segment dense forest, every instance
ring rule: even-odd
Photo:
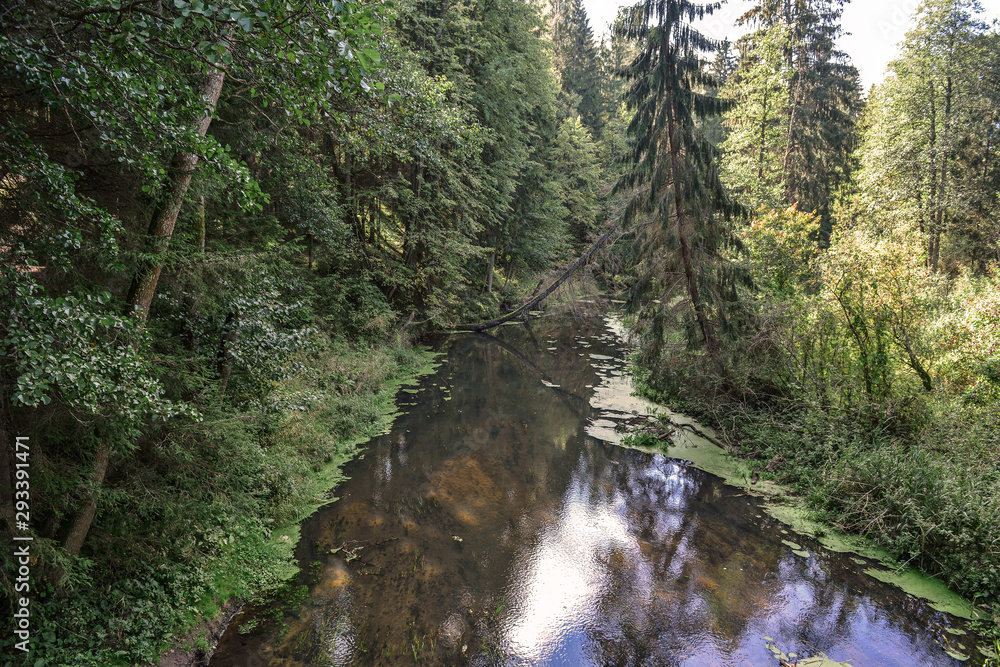
[[[408,343],[418,335],[494,318],[529,298],[599,239],[608,239],[579,273],[592,289],[627,295],[625,317],[640,337],[635,363],[644,393],[715,426],[735,455],[798,489],[828,523],[867,536],[946,582],[980,607],[982,634],[1000,635],[1000,98],[1000,35],[974,0],[924,0],[881,85],[862,91],[858,71],[837,45],[844,0],[761,0],[740,19],[747,34],[734,43],[714,41],[690,26],[715,8],[680,0],[645,0],[621,10],[608,36],[596,36],[580,1],[378,0],[15,0],[0,7],[0,494],[5,545],[16,535],[32,536],[32,651],[12,664],[135,664],[151,662],[230,598],[250,599],[276,589],[291,563],[291,544],[271,535],[305,515],[336,481],[336,470],[382,423],[395,381],[418,371],[428,355]],[[5,546],[2,583],[6,608],[14,609],[16,560]],[[18,640],[4,633],[4,654]]]

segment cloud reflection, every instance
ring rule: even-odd
[[[636,603],[648,602],[654,593],[655,569],[644,552],[640,536],[644,532],[642,524],[651,518],[649,536],[660,542],[681,529],[686,497],[695,489],[691,479],[681,475],[679,466],[661,456],[654,457],[646,468],[627,468],[619,485],[599,484],[585,457],[581,456],[554,522],[539,533],[537,543],[527,551],[507,595],[509,610],[502,623],[507,651],[532,664],[545,664],[557,658],[563,664],[592,664],[596,657],[590,645],[590,632],[605,620],[607,599],[625,595]],[[636,502],[660,511],[635,513]],[[627,572],[627,591],[622,590],[623,572]],[[633,525],[632,519],[638,519],[640,525]]]

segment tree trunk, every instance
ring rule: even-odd
[[[189,283],[189,288],[184,299],[186,312],[185,331],[185,344],[188,351],[197,352],[199,345],[199,338],[196,326],[200,313],[197,296],[195,296],[196,286],[196,281],[193,277]],[[204,256],[206,240],[206,226],[205,199],[202,195],[199,199],[198,213],[195,220],[196,246],[200,256]],[[196,269],[196,275],[200,275],[200,270]]]
[[[170,188],[165,200],[154,213],[148,232],[148,249],[153,255],[144,261],[134,277],[127,298],[131,310],[143,323],[147,319],[149,310],[163,265],[163,260],[159,255],[166,251],[194,170],[198,161],[197,153],[182,151],[173,158]],[[216,107],[224,79],[224,71],[212,68],[203,78],[201,88],[202,97],[212,110]],[[203,138],[206,134],[212,119],[212,113],[207,113],[193,124],[193,129]]]
[[[916,193],[918,213],[918,226],[921,236],[925,235],[927,229],[926,216],[926,212],[922,195],[923,179],[922,173],[918,171],[917,180],[918,185],[916,189]]]
[[[174,157],[170,188],[167,198],[155,212],[149,226],[149,249],[154,255],[144,261],[134,277],[127,299],[131,313],[138,317],[141,323],[145,323],[163,265],[162,260],[158,255],[166,250],[175,225],[198,158],[197,153],[181,152]],[[65,543],[66,550],[73,555],[77,555],[86,538],[96,513],[97,505],[92,492],[88,489],[82,506],[74,519]],[[224,79],[224,71],[213,68],[206,73],[202,81],[200,93],[212,111],[216,107]],[[101,437],[94,459],[94,473],[91,480],[91,487],[97,487],[102,484],[106,474],[112,445],[106,438]],[[193,128],[200,136],[205,137],[213,115],[209,112],[194,122]]]
[[[110,456],[110,444],[107,438],[102,436],[99,441],[94,460],[94,469],[91,478],[91,488],[87,489],[83,503],[73,522],[64,544],[66,551],[73,555],[78,555],[84,543],[96,513],[97,506],[96,499],[93,494],[93,488],[100,487],[106,475]]]
[[[490,257],[487,275],[486,288],[486,293],[492,293],[492,289],[495,259],[496,255],[496,251],[494,249]]]
[[[196,219],[197,245],[199,252],[203,254],[205,250],[206,240],[206,216],[205,197],[201,196],[199,199],[198,213]]]
[[[937,271],[937,260],[934,241],[938,215],[937,207],[939,203],[938,196],[938,178],[936,169],[937,157],[937,137],[936,124],[937,120],[936,107],[936,92],[933,82],[930,82],[930,91],[929,107],[930,115],[930,144],[931,156],[930,161],[931,165],[930,172],[930,191],[928,201],[929,212],[928,221],[928,237],[927,241],[928,257],[928,266],[933,273]]]
[[[796,111],[798,107],[801,84],[802,73],[800,71],[795,78],[795,87],[791,94],[789,113],[789,119],[786,134],[786,143],[782,166],[782,174],[785,184],[786,199],[792,204],[797,203],[796,198],[797,192],[794,191],[791,169],[791,157],[795,136],[794,132]]]
[[[944,105],[944,115],[942,120],[943,134],[941,143],[940,174],[941,180],[937,216],[934,232],[932,263],[932,271],[937,272],[939,264],[941,235],[946,226],[946,214],[948,203],[947,190],[948,160],[952,99],[952,79],[949,75],[946,80]]]
[[[766,138],[766,131],[768,119],[767,116],[767,105],[768,97],[766,87],[763,92],[762,108],[760,126],[760,145],[759,150],[757,175],[759,188],[763,188]]]
[[[551,285],[542,293],[532,297],[531,299],[514,310],[499,318],[486,322],[471,324],[462,324],[455,326],[457,330],[476,331],[481,331],[493,328],[522,315],[547,297],[576,271],[581,265],[587,261],[590,257],[613,233],[619,225],[615,222],[606,233],[596,240],[592,246],[580,257]],[[536,295],[542,283],[541,280],[535,290]]]
[[[512,276],[514,264],[513,260],[511,260],[506,271],[505,277],[505,281],[501,291],[505,292]]]
[[[921,380],[924,389],[928,392],[933,392],[933,382],[930,375],[913,351],[908,342],[904,344],[908,357],[908,362],[912,369],[917,373]]]
[[[219,388],[220,394],[224,396],[230,379],[234,359],[233,348],[239,336],[239,315],[234,312],[228,312],[223,327],[223,333],[217,355],[217,368],[220,378]]]
[[[720,371],[724,371],[713,329],[704,305],[701,299],[693,264],[685,222],[684,205],[681,182],[681,170],[679,164],[680,147],[677,142],[674,124],[673,110],[668,106],[667,126],[671,168],[671,174],[674,197],[678,240],[688,291],[706,347],[715,365]]]
[[[423,241],[420,237],[419,231],[420,217],[415,207],[412,213],[404,231],[404,262],[409,267],[417,267],[421,265],[423,252]],[[411,166],[410,182],[415,205],[420,193],[420,179],[422,174],[423,160],[422,156],[418,156]]]

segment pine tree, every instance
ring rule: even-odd
[[[737,244],[724,221],[740,210],[725,193],[717,165],[719,151],[697,131],[697,119],[719,115],[730,105],[724,100],[697,91],[718,87],[718,82],[708,74],[699,55],[716,49],[717,43],[695,30],[689,22],[712,12],[720,5],[698,5],[686,0],[645,0],[631,8],[625,21],[616,24],[615,31],[638,44],[638,53],[622,73],[631,83],[624,99],[633,116],[629,126],[631,168],[619,181],[615,189],[635,192],[625,211],[626,221],[640,223],[648,261],[645,279],[640,282],[640,288],[661,288],[665,291],[651,325],[652,349],[657,350],[666,310],[676,304],[677,291],[684,289],[687,297],[686,317],[694,326],[694,332],[720,372],[725,373],[716,327],[727,324],[726,303],[734,301],[738,272],[721,254],[725,246]]]

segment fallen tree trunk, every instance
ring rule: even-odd
[[[595,251],[601,247],[618,228],[618,223],[615,223],[582,255],[550,286],[544,291],[512,311],[499,318],[486,322],[471,324],[464,324],[456,325],[454,329],[469,331],[483,331],[495,327],[519,317],[531,309],[547,297],[564,282],[582,265],[586,262]]]

